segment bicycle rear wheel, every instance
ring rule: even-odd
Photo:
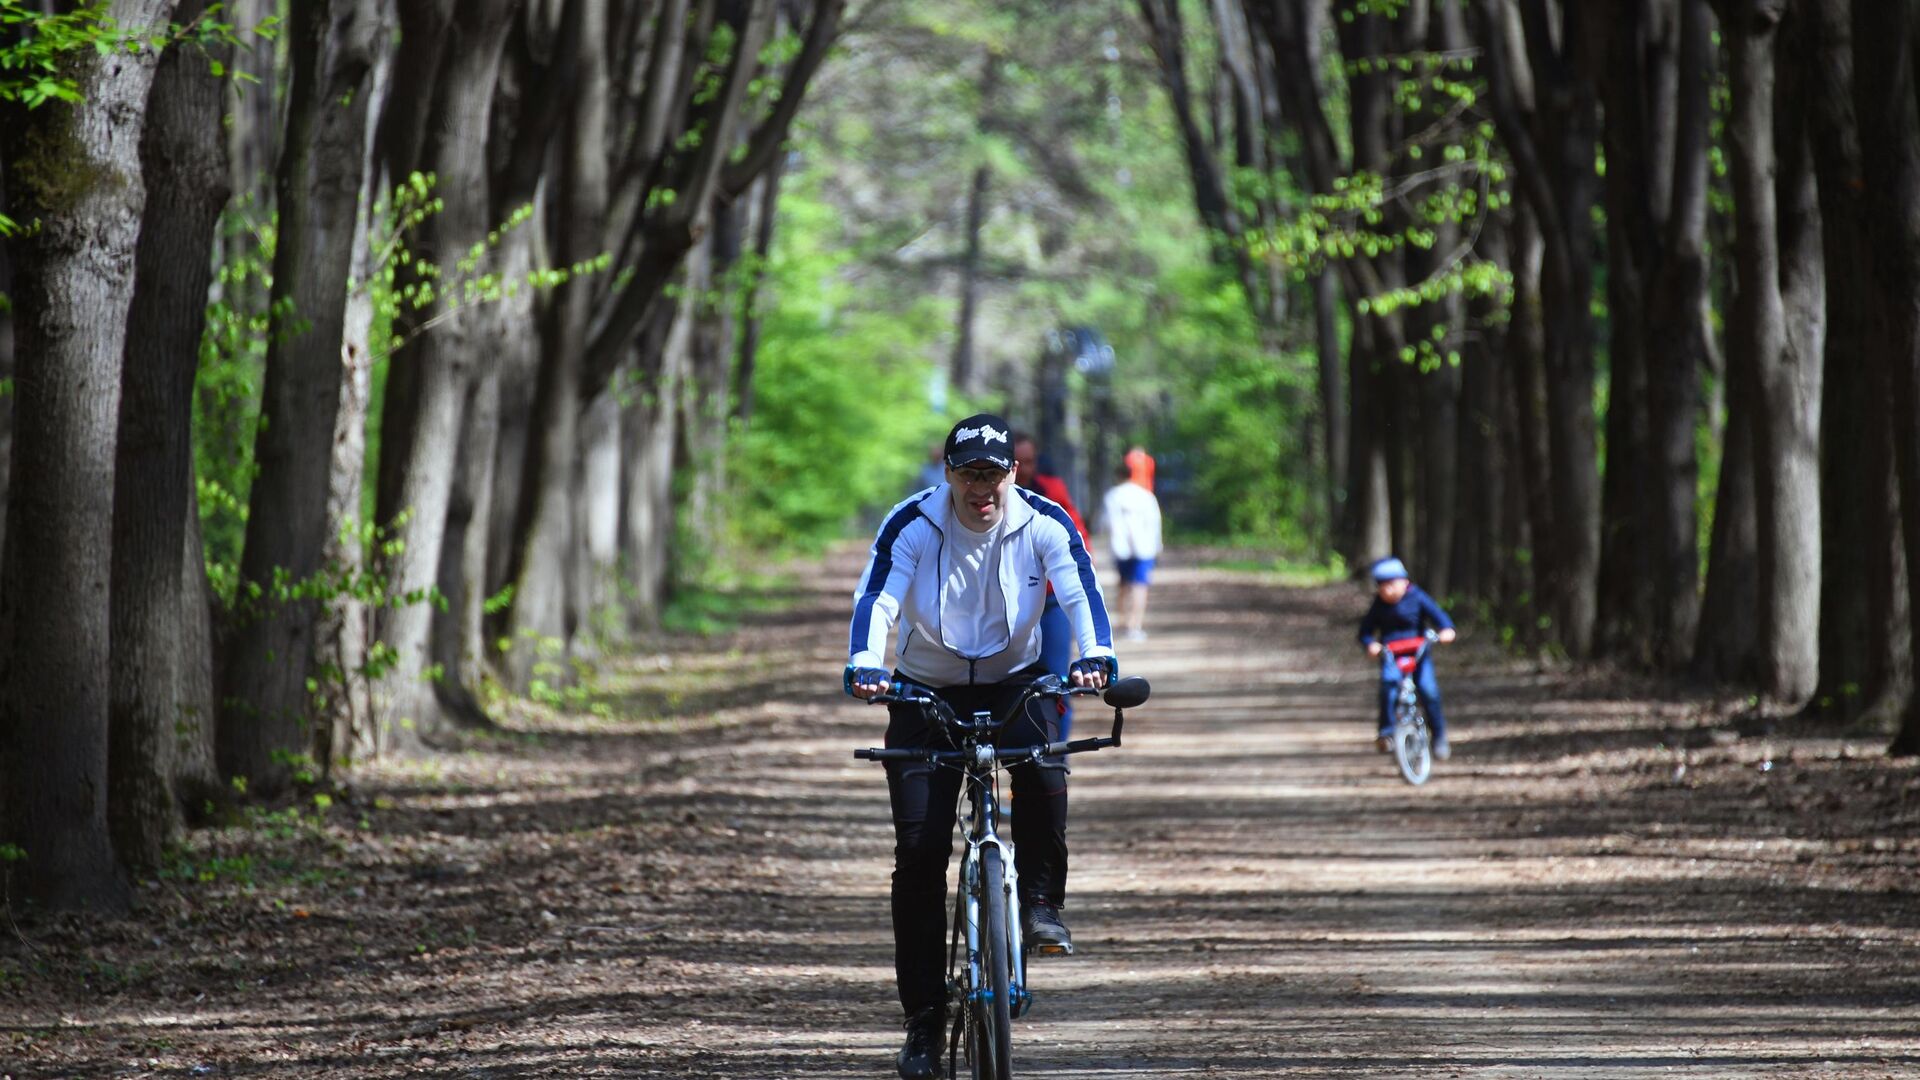
[[[979,924],[983,985],[977,989],[970,1004],[970,1019],[975,1032],[972,1060],[974,1080],[1011,1080],[1011,1028],[1010,953],[1004,868],[1000,849],[985,845],[981,850]]]
[[[1430,775],[1432,762],[1430,732],[1423,712],[1417,705],[1400,707],[1397,714],[1393,743],[1395,758],[1403,778],[1410,784],[1418,786],[1424,783]]]

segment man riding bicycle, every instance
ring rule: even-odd
[[[1041,674],[1041,621],[1050,582],[1073,627],[1082,656],[1069,668],[1072,685],[1101,688],[1117,673],[1109,620],[1086,547],[1067,513],[1052,499],[1014,487],[1012,433],[1005,419],[980,413],[956,424],[945,443],[946,481],[895,506],[881,527],[855,597],[846,692],[866,700],[904,681],[927,687],[963,717],[985,709],[1001,714]],[[945,1018],[946,883],[961,775],[919,762],[887,762],[887,776],[897,841],[891,895],[899,995],[907,1017],[907,1038],[897,1060],[900,1077],[911,1080],[936,1076]],[[1067,772],[1058,760],[1012,766],[1008,773],[1020,811],[1013,824],[1024,938],[1030,946],[1068,945],[1072,937],[1059,917],[1067,873]],[[947,733],[933,728],[917,706],[889,705],[888,748],[945,745]],[[1054,741],[1055,706],[1042,702],[1004,726],[999,742],[1012,747]],[[889,634],[897,621],[896,671],[883,667]]]

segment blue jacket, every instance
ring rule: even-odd
[[[1358,639],[1363,646],[1377,641],[1393,641],[1419,636],[1429,625],[1436,629],[1454,629],[1454,624],[1445,611],[1418,586],[1410,584],[1406,593],[1397,604],[1388,605],[1376,596],[1360,624]]]

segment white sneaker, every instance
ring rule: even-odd
[[[1125,639],[1131,641],[1143,641],[1147,639],[1147,633],[1142,629],[1129,629],[1125,634]]]
[[[1447,740],[1443,738],[1435,741],[1432,745],[1431,750],[1434,758],[1444,761],[1450,759],[1450,746]]]

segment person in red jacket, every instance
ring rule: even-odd
[[[1039,468],[1040,449],[1034,435],[1017,431],[1013,437],[1013,451],[1016,462],[1016,485],[1034,491],[1057,503],[1067,512],[1084,543],[1087,535],[1085,522],[1075,506],[1063,479]],[[1064,678],[1072,659],[1074,635],[1069,619],[1049,587],[1047,600],[1042,619],[1041,663],[1045,670]],[[1061,714],[1057,739],[1063,741],[1070,737],[1072,714],[1069,702],[1060,701]]]

